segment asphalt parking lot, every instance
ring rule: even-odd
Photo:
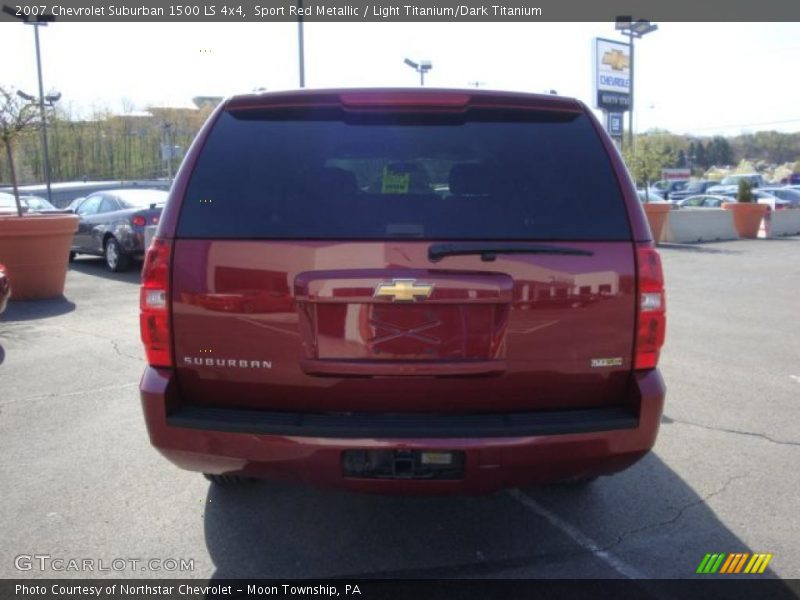
[[[173,468],[150,447],[140,410],[137,385],[144,363],[138,336],[138,273],[109,274],[100,259],[81,258],[71,266],[64,299],[13,303],[0,319],[0,343],[5,355],[0,374],[0,477],[2,481],[0,577],[247,577],[691,577],[706,552],[773,552],[767,576],[800,578],[800,314],[800,238],[663,247],[669,310],[668,340],[660,363],[669,388],[665,415],[655,451],[629,471],[600,480],[585,490],[543,487],[474,498],[399,498],[325,491],[265,482],[233,490],[211,488],[202,476]],[[15,569],[15,556],[36,554],[69,559],[193,559],[192,571],[61,572]]]

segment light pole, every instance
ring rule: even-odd
[[[629,50],[630,96],[628,138],[628,146],[631,151],[633,148],[633,119],[634,97],[634,38],[640,38],[647,34],[657,30],[658,26],[645,19],[633,21],[631,16],[619,16],[616,20],[616,29],[629,38]]]
[[[418,63],[411,60],[405,57],[404,63],[416,71],[420,74],[420,85],[424,87],[424,78],[426,73],[432,69],[432,62],[429,60],[422,60]]]
[[[168,181],[172,184],[172,161],[174,150],[174,146],[172,143],[172,125],[169,123],[163,123],[162,128],[164,134],[163,139],[162,148],[166,150],[164,158],[166,157]]]
[[[38,104],[40,108],[40,115],[42,123],[42,142],[44,154],[43,164],[47,190],[48,202],[51,202],[51,181],[49,161],[48,139],[46,130],[47,128],[45,104],[50,107],[54,107],[56,102],[61,98],[61,93],[57,92],[43,96],[41,94],[42,87],[40,78],[40,96],[38,97],[28,94],[20,90],[17,91],[17,95],[21,98],[33,104]]]
[[[299,87],[304,89],[305,85],[304,44],[304,32],[303,9],[303,0],[298,0],[297,4],[298,8],[298,45]]]
[[[42,124],[42,141],[44,157],[44,167],[47,191],[47,200],[52,203],[51,185],[49,163],[49,159],[47,139],[47,128],[45,106],[47,100],[51,105],[60,98],[60,94],[45,96],[44,91],[41,61],[41,56],[39,38],[39,26],[46,26],[48,22],[54,21],[53,15],[38,15],[33,21],[30,16],[18,15],[10,6],[3,6],[3,12],[21,20],[26,24],[32,25],[34,29],[35,46],[38,80],[39,93],[38,102],[40,109],[40,113]],[[35,97],[25,94],[19,93],[20,97],[30,101],[34,101]]]

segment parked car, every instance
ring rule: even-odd
[[[76,212],[78,206],[85,200],[86,196],[79,196],[71,201],[66,207],[65,210],[68,212]]]
[[[636,190],[610,139],[589,108],[574,99],[550,95],[416,88],[412,90],[309,90],[238,96],[219,104],[184,160],[142,270],[140,331],[148,363],[139,386],[151,443],[176,466],[205,473],[217,485],[253,477],[276,478],[390,493],[484,492],[539,482],[583,482],[624,469],[646,455],[655,442],[666,389],[657,366],[666,324],[662,270]],[[258,290],[269,295],[269,307],[248,313],[234,295],[247,298]],[[424,171],[430,180],[414,185],[411,177]],[[447,184],[447,196],[435,193]]]
[[[661,195],[651,190],[644,191],[646,190],[638,189],[637,194],[640,202],[645,203],[649,202],[652,203],[666,203],[667,201]]]
[[[675,208],[721,208],[723,203],[729,203],[733,200],[731,197],[722,195],[701,194],[699,195],[694,195],[675,202]]]
[[[28,195],[20,195],[20,202],[23,213],[62,213],[66,211],[57,208],[41,197]],[[0,192],[0,214],[13,214],[17,212],[16,202],[13,194],[9,194]]]
[[[157,189],[168,190],[170,182],[166,179],[122,181],[119,180],[91,181],[84,180],[67,182],[51,182],[49,196],[47,196],[47,184],[39,184],[19,186],[18,190],[21,195],[34,195],[47,198],[56,208],[66,208],[76,197],[84,197],[95,192],[122,189]],[[1,188],[0,192],[12,193],[11,187]]]
[[[682,200],[688,197],[706,193],[709,188],[720,184],[720,181],[716,180],[701,180],[697,181],[689,181],[682,189],[673,191],[670,195],[670,201],[675,202]]]
[[[113,272],[125,271],[130,265],[132,259],[141,258],[144,252],[144,231],[147,226],[157,224],[167,197],[167,192],[158,190],[138,190],[128,189],[107,191],[90,194],[74,211],[79,217],[78,229],[74,237],[70,256],[71,260],[78,254],[91,254],[105,257],[107,267]]]
[[[17,214],[17,207],[14,195],[0,192],[0,215]],[[27,205],[21,202],[23,213],[27,213],[28,209]]]
[[[10,284],[7,276],[5,270],[5,266],[2,264],[0,264],[0,313],[3,313],[6,309],[8,300],[10,296]]]
[[[705,191],[711,194],[718,194],[722,193],[726,194],[732,192],[737,193],[740,180],[745,180],[749,182],[752,188],[757,188],[767,184],[763,176],[757,173],[750,173],[748,174],[737,174],[724,177],[721,181],[719,185],[712,186]]]
[[[800,187],[800,173],[793,173],[786,177],[781,180],[782,184],[790,185],[791,186]]]
[[[800,208],[800,191],[786,187],[762,187],[758,191],[781,200],[785,202],[785,208]]]
[[[770,191],[763,189],[759,189],[757,190],[753,190],[752,193],[758,203],[768,205],[771,210],[780,210],[794,207],[792,200],[786,200],[779,198]],[[724,193],[718,194],[731,199],[728,201],[737,202],[737,192],[729,191]]]
[[[27,206],[30,213],[61,213],[66,212],[62,209],[59,209],[45,199],[38,196],[26,195],[20,197],[21,202]]]
[[[671,200],[674,193],[683,191],[689,182],[686,180],[659,180],[653,184],[651,189],[657,192],[666,200]]]

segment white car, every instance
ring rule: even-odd
[[[727,196],[708,194],[700,194],[687,197],[674,203],[676,208],[721,208],[724,203],[736,202],[735,198]]]
[[[640,202],[645,203],[668,203],[659,193],[655,192],[651,189],[647,191],[640,189],[636,191],[640,201]]]

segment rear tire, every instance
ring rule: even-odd
[[[204,477],[213,484],[222,487],[233,487],[255,483],[255,479],[237,475],[231,475],[225,474],[219,475],[215,474],[203,473]]]
[[[116,273],[126,271],[130,265],[130,257],[122,251],[122,249],[119,243],[114,237],[110,237],[106,242],[104,252],[104,256],[107,267],[112,272]]]
[[[70,251],[69,254],[69,262],[71,263],[74,261],[76,257],[76,253],[72,251]]]

